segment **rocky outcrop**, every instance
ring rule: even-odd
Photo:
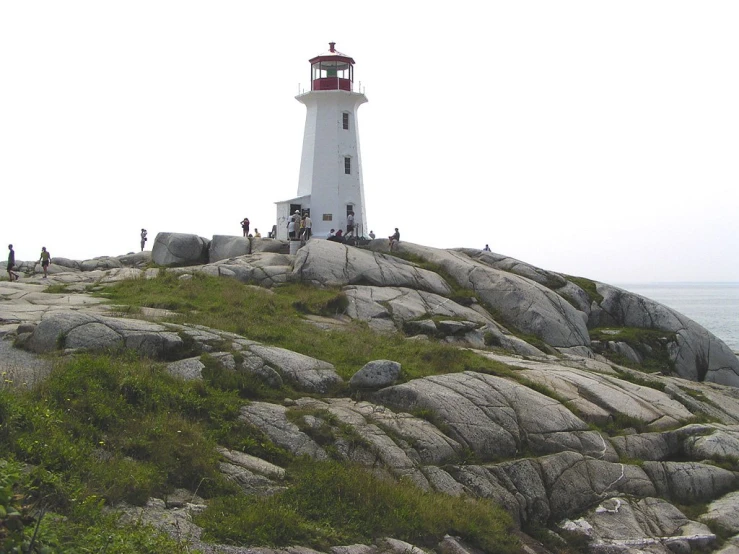
[[[127,348],[166,361],[167,372],[185,380],[199,380],[219,372],[244,373],[272,390],[259,401],[243,402],[239,419],[262,432],[266,441],[296,456],[342,460],[368,467],[376,474],[410,481],[425,490],[486,498],[505,506],[519,524],[565,528],[584,535],[593,551],[688,552],[692,549],[717,550],[718,539],[707,526],[735,534],[739,484],[739,389],[720,384],[734,362],[709,334],[672,311],[598,283],[599,301],[566,277],[497,255],[473,250],[444,251],[402,243],[398,251],[410,259],[425,260],[423,267],[384,254],[313,240],[295,256],[263,251],[281,244],[266,241],[255,254],[256,238],[249,243],[253,253],[163,270],[187,280],[198,274],[222,276],[268,287],[294,280],[325,286],[342,286],[350,305],[336,327],[317,327],[315,332],[351,332],[354,318],[376,329],[478,347],[477,353],[490,359],[495,375],[448,368],[450,373],[409,380],[392,359],[350,369],[354,375],[347,390],[332,363],[212,328],[113,317],[110,309],[81,291],[125,278],[153,278],[160,269],[146,269],[147,253],[82,262],[61,259],[51,280],[65,292],[48,294],[40,284],[0,282],[0,331],[26,347],[22,364],[38,353]],[[592,328],[630,326],[663,331],[674,355],[675,369],[699,380],[689,381],[668,374],[642,374],[593,353],[585,322]],[[220,471],[247,495],[273,495],[290,485],[283,468],[235,450],[220,448]],[[237,552],[239,548],[204,544],[188,515],[203,509],[206,501],[183,493],[130,510],[132,517],[166,527],[176,523],[203,552]],[[417,547],[386,538],[374,544],[334,547],[333,554],[413,550]],[[607,350],[636,365],[644,352],[617,334],[600,341]],[[449,536],[436,549],[441,553],[475,552]],[[704,382],[684,360],[706,351]],[[226,256],[230,244],[246,242],[215,237],[210,249]],[[706,503],[706,512],[694,522],[679,507]],[[518,329],[538,336],[538,349],[510,333]],[[381,251],[387,241],[376,241],[369,246]],[[427,268],[439,267],[443,277]]]
[[[210,243],[208,255],[208,261],[211,263],[230,258],[246,255],[251,253],[251,246],[250,239],[244,237],[232,236],[214,235]]]
[[[590,342],[587,326],[587,316],[555,292],[533,280],[489,266],[471,258],[464,253],[421,246],[410,243],[399,243],[397,252],[402,255],[418,257],[439,267],[462,287],[474,291],[486,306],[492,309],[505,320],[499,323],[508,324],[525,333],[533,334],[551,346],[562,347],[587,346]],[[387,251],[387,241],[373,241],[368,247],[378,251]]]
[[[437,274],[400,259],[359,249],[331,241],[311,240],[308,244],[299,250],[294,263],[294,268],[291,276],[293,280],[320,286],[341,286],[355,284],[363,284],[381,286],[407,287],[443,295],[451,293],[451,287]]]
[[[277,253],[262,252],[255,254],[227,259],[214,263],[201,266],[182,268],[176,271],[182,274],[187,273],[201,273],[213,276],[231,277],[245,283],[253,283],[263,287],[270,287],[287,282],[292,270],[291,264],[292,260],[291,256]]]
[[[394,384],[400,375],[402,366],[398,363],[390,360],[373,360],[364,365],[361,369],[352,376],[349,383],[351,388],[360,390],[379,389]]]
[[[167,367],[169,373],[187,380],[202,379],[202,370],[206,367],[199,357],[192,357],[194,353],[207,353],[228,371],[242,371],[256,376],[269,387],[278,387],[287,382],[297,390],[314,393],[328,393],[341,385],[342,381],[332,364],[281,348],[263,345],[234,334],[196,326],[161,324],[126,318],[117,318],[78,312],[54,312],[18,339],[18,345],[32,352],[45,353],[63,350],[109,351],[125,348],[154,359],[173,360]],[[241,361],[238,365],[233,355],[218,349],[228,343],[233,351],[239,353]]]
[[[659,498],[630,499],[625,497],[616,497],[606,500],[590,510],[582,517],[574,521],[568,520],[562,522],[561,528],[582,535],[590,544],[592,551],[619,552],[645,552],[664,554],[671,554],[678,552],[702,551],[716,543],[717,538],[706,525],[692,521],[673,505]]]
[[[178,266],[200,264],[207,262],[208,258],[209,241],[196,235],[179,233],[161,232],[157,234],[152,250],[152,256],[154,263],[163,266]]]
[[[725,343],[696,323],[681,314],[654,301],[609,285],[599,283],[596,290],[604,297],[598,308],[591,313],[590,324],[594,327],[617,326],[634,327],[657,330],[675,333],[676,339],[672,346],[671,357],[674,363],[674,370],[679,376],[693,380],[713,382],[735,386],[739,386],[739,362],[736,356]]]
[[[434,293],[403,287],[386,287],[359,285],[351,285],[343,288],[349,302],[346,312],[352,319],[367,321],[370,327],[379,331],[401,331],[409,335],[427,335],[440,338],[447,337],[449,341],[463,343],[478,347],[493,346],[523,355],[544,355],[540,350],[512,334],[502,326],[495,322],[493,318],[474,298],[470,298],[470,306],[464,306],[449,298]]]
[[[23,346],[32,352],[41,353],[51,352],[60,349],[78,349],[104,351],[125,348],[135,350],[146,356],[157,358],[166,358],[174,356],[183,348],[183,341],[178,335],[159,324],[130,319],[115,318],[78,312],[60,312],[43,319],[23,342]]]

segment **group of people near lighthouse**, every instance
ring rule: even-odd
[[[308,213],[301,214],[300,210],[295,210],[295,212],[289,217],[287,227],[289,240],[299,240],[302,242],[308,241],[312,235],[312,221]]]

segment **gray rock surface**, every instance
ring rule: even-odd
[[[677,552],[690,552],[693,548],[700,550],[710,546],[716,541],[716,537],[706,525],[690,520],[675,507],[664,500],[650,497],[637,500],[621,497],[615,497],[604,501],[581,518],[575,521],[566,521],[561,524],[562,528],[585,535],[591,543],[591,549],[595,551],[616,552],[647,552],[670,554]]]
[[[451,292],[449,285],[437,274],[395,257],[374,253],[330,241],[312,240],[297,252],[291,279],[321,286],[341,286],[355,284],[366,284],[380,286],[407,287],[443,295]]]
[[[352,394],[356,399],[330,397],[342,383],[333,366],[327,362],[203,326],[162,324],[111,316],[111,310],[83,291],[125,278],[153,278],[160,270],[145,269],[147,253],[79,261],[60,259],[48,281],[28,274],[18,283],[0,282],[0,367],[14,367],[20,381],[36,370],[40,379],[50,367],[37,352],[124,347],[172,361],[166,370],[187,379],[199,379],[205,365],[197,354],[206,353],[226,371],[251,373],[275,389],[285,384],[308,393],[306,397],[285,399],[282,403],[245,402],[240,418],[262,431],[275,446],[317,459],[333,458],[363,465],[377,474],[410,481],[423,489],[488,498],[505,506],[519,523],[550,525],[566,517],[574,530],[587,533],[597,552],[687,552],[696,548],[717,549],[713,536],[704,524],[719,525],[735,534],[738,481],[735,462],[739,457],[739,390],[711,377],[710,361],[704,382],[689,381],[668,375],[646,374],[612,364],[583,344],[546,348],[549,356],[514,337],[482,305],[471,301],[463,307],[434,289],[445,281],[416,289],[420,283],[435,283],[410,263],[338,245],[325,251],[311,244],[302,264],[306,275],[322,275],[320,285],[344,281],[352,318],[388,324],[387,330],[410,330],[482,347],[502,337],[495,350],[477,351],[504,367],[495,375],[467,372],[433,376]],[[618,326],[621,322],[664,330],[673,316],[657,309],[650,319],[636,317],[651,305],[610,297],[607,290],[601,305],[590,303],[586,293],[563,277],[505,257],[473,251],[438,251],[404,244],[410,254],[426,258],[475,288],[484,305],[484,283],[505,283],[518,293],[524,287],[540,306],[553,305],[551,294],[560,295],[583,320]],[[263,252],[166,270],[187,279],[202,272],[272,286],[296,277],[291,264],[302,257]],[[203,544],[190,516],[205,507],[203,500],[186,493],[151,500],[147,506],[130,510],[130,516],[187,534],[203,552],[255,552],[247,548]],[[245,494],[274,494],[289,485],[282,468],[242,453],[221,448],[221,472],[240,486]],[[418,548],[390,538],[373,544],[333,547],[333,554],[366,554]],[[674,504],[710,503],[700,523],[688,520]],[[436,550],[457,554],[472,552],[461,541],[448,536]],[[691,348],[704,339],[683,320],[677,320]],[[316,328],[316,332],[352,332],[349,317],[343,316],[336,326]],[[258,549],[261,554],[309,552],[298,546],[285,550]],[[560,335],[570,329],[568,322],[556,321],[550,324]],[[613,335],[614,347],[627,357],[626,342]],[[682,348],[679,329],[673,350],[677,361]],[[47,284],[63,285],[55,293],[44,293]],[[735,547],[730,538],[721,548],[727,554]],[[11,346],[12,339],[30,349],[25,352]],[[328,272],[320,271],[325,252]]]
[[[294,384],[301,390],[320,393],[327,393],[342,383],[342,379],[337,374],[334,367],[329,363],[281,348],[254,344],[249,347],[250,351],[279,372],[283,379]]]
[[[680,376],[691,380],[708,381],[735,386],[739,386],[739,360],[726,344],[695,322],[673,310],[654,301],[609,285],[598,283],[597,290],[604,298],[600,305],[601,310],[591,316],[591,326],[622,326],[661,330],[676,333],[676,343],[673,348],[672,357],[675,364],[675,372]]]
[[[474,291],[486,305],[505,317],[505,321],[499,323],[512,325],[523,332],[533,334],[552,346],[565,347],[589,345],[590,341],[586,323],[587,315],[579,311],[555,292],[533,280],[492,267],[471,258],[464,253],[427,247],[404,242],[399,244],[398,252],[420,257],[426,261],[438,265],[462,287]],[[382,242],[374,241],[368,247],[382,251],[388,249]]]
[[[234,236],[214,235],[210,243],[208,255],[208,260],[210,264],[221,260],[246,255],[251,253],[251,246],[250,239],[244,237]]]
[[[616,459],[615,451],[599,433],[589,430],[586,424],[558,402],[523,385],[502,378],[471,372],[464,372],[423,378],[380,390],[372,395],[372,400],[398,410],[411,412],[415,410],[429,411],[445,424],[449,437],[469,448],[479,460],[486,461],[512,457],[526,451],[542,454],[566,450],[581,452],[599,458]]]
[[[214,276],[231,277],[245,283],[255,283],[263,287],[269,287],[287,282],[291,271],[292,256],[276,253],[263,252],[255,254],[224,260],[214,263],[192,268],[184,268],[179,271],[195,273],[200,272]]]
[[[129,319],[115,318],[77,312],[58,312],[50,315],[42,320],[24,343],[24,347],[33,352],[44,353],[62,349],[104,350],[122,348],[130,348],[150,357],[166,359],[176,355],[183,345],[183,341],[177,334],[158,324]]]
[[[209,241],[196,235],[190,234],[165,232],[161,232],[157,234],[152,250],[152,257],[155,264],[163,266],[174,266],[204,264],[208,259],[208,255]]]
[[[700,516],[700,520],[707,523],[714,523],[718,525],[723,529],[733,534],[739,534],[739,492],[735,491],[715,500],[709,504],[708,509],[705,514]]]
[[[265,238],[253,238],[251,241],[251,253],[254,254],[262,252],[277,253],[286,253],[289,249],[289,245],[287,241]]]
[[[377,389],[392,385],[398,378],[401,372],[401,364],[390,360],[375,360],[369,362],[352,376],[349,383],[351,388],[358,389]]]

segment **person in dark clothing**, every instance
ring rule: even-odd
[[[241,222],[242,229],[243,233],[243,236],[246,237],[248,236],[250,227],[250,223],[249,219],[245,217]]]
[[[38,263],[41,263],[44,273],[43,278],[47,278],[47,273],[48,267],[51,262],[51,258],[50,253],[43,246]]]
[[[8,244],[9,252],[7,262],[7,270],[9,277],[9,281],[16,281],[19,279],[19,275],[11,270],[15,265],[15,255],[12,244]]]
[[[344,239],[343,232],[340,228],[333,236],[328,236],[327,240],[340,243],[344,243]]]
[[[395,244],[399,242],[400,238],[400,234],[398,228],[395,228],[395,233],[389,237],[389,245],[390,251],[392,251]]]

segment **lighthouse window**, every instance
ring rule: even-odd
[[[351,158],[347,156],[347,157],[344,158],[344,166],[345,174],[351,174]]]
[[[347,113],[343,113],[342,116],[342,125],[344,130],[348,130],[349,128],[349,114]]]

